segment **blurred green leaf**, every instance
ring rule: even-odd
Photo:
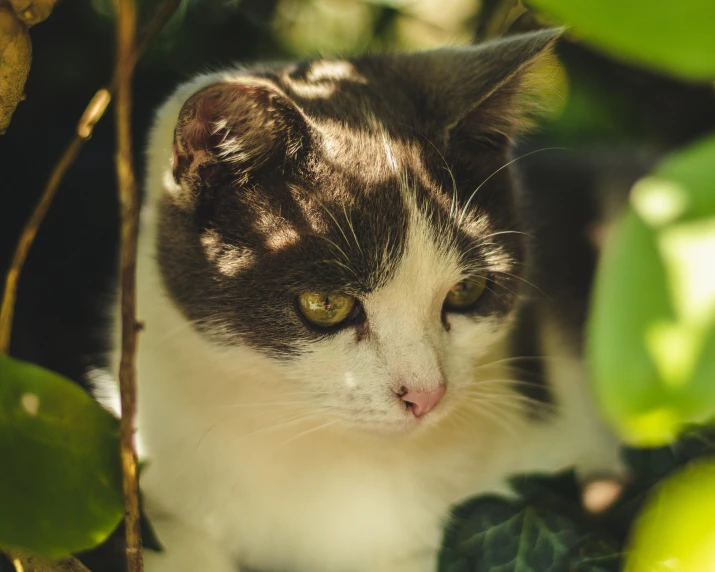
[[[639,444],[661,444],[673,438],[675,415],[669,410],[660,407],[669,400],[667,392],[660,382],[657,366],[645,342],[646,335],[653,323],[673,323],[675,316],[667,287],[668,282],[665,266],[659,254],[654,233],[635,212],[630,211],[619,221],[603,254],[597,274],[587,342],[591,369],[602,411],[628,442]]]
[[[0,547],[24,548],[51,558],[59,558],[75,552],[91,548],[105,540],[119,522],[123,513],[118,421],[87,395],[80,387],[58,374],[6,356],[0,356],[0,508]]]
[[[354,53],[365,49],[370,42],[376,15],[377,5],[360,2],[343,2],[332,0],[320,0],[312,2],[306,2],[299,0],[281,0],[275,12],[272,24],[273,32],[284,48],[293,54],[303,56],[314,56],[320,53]]]
[[[715,19],[715,3],[710,0],[542,0],[530,0],[528,4],[568,25],[585,40],[615,56],[631,62],[646,65],[681,76],[696,79],[715,79],[715,35],[712,30]]]
[[[687,148],[666,158],[651,176],[644,179],[633,189],[636,201],[649,201],[660,204],[662,210],[670,206],[672,210],[664,214],[668,223],[714,216],[715,210],[715,136],[711,136],[698,141]]]
[[[597,276],[590,320],[587,352],[597,394],[605,414],[627,442],[639,445],[661,445],[670,442],[684,424],[709,421],[715,414],[715,271],[711,262],[715,248],[715,177],[712,167],[715,163],[715,138],[711,137],[666,159],[653,173],[636,184],[631,195],[631,208],[617,224],[603,254]]]

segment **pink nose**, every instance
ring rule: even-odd
[[[420,418],[425,415],[436,406],[444,394],[446,390],[445,386],[440,386],[436,389],[431,391],[423,391],[407,390],[406,392],[399,394],[400,399],[404,401],[415,416],[415,417]]]

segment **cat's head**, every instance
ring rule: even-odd
[[[453,405],[468,399],[479,365],[492,359],[508,331],[519,302],[524,261],[523,237],[515,207],[509,150],[512,140],[526,126],[534,78],[541,71],[557,33],[545,30],[474,47],[448,48],[415,54],[387,54],[345,59],[325,59],[212,74],[185,89],[172,121],[175,126],[171,155],[162,159],[165,171],[158,223],[158,263],[170,297],[200,333],[213,343],[244,348],[276,364],[287,382],[336,418],[371,429],[403,431],[449,414]]]

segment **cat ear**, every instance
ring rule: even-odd
[[[174,179],[180,184],[212,186],[229,177],[239,183],[245,183],[251,176],[268,167],[282,171],[305,150],[309,140],[309,128],[300,110],[283,94],[267,82],[251,81],[248,77],[245,81],[220,83],[209,86],[191,96],[184,104],[180,112],[174,134]]]
[[[408,65],[412,76],[423,84],[430,112],[437,115],[441,134],[447,144],[456,134],[495,143],[510,141],[530,125],[530,118],[540,103],[537,92],[543,93],[549,78],[548,73],[553,71],[553,45],[561,33],[562,29],[548,29],[539,31],[515,35],[471,47],[445,48],[413,55],[415,59]]]

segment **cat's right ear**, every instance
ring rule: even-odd
[[[541,97],[554,69],[553,46],[563,30],[549,29],[515,35],[468,47],[444,48],[396,57],[399,74],[410,79],[421,93],[426,111],[424,115],[430,118],[443,144],[447,145],[456,138],[461,142],[467,140],[490,142],[500,144],[509,142],[530,126],[532,114],[547,102]]]
[[[284,172],[307,151],[310,139],[310,129],[301,111],[276,88],[266,82],[246,79],[234,82],[218,83],[205,88],[188,98],[181,109],[174,134],[173,153],[173,173],[176,183],[193,188],[214,186],[228,179],[243,185],[253,176],[269,168]]]

